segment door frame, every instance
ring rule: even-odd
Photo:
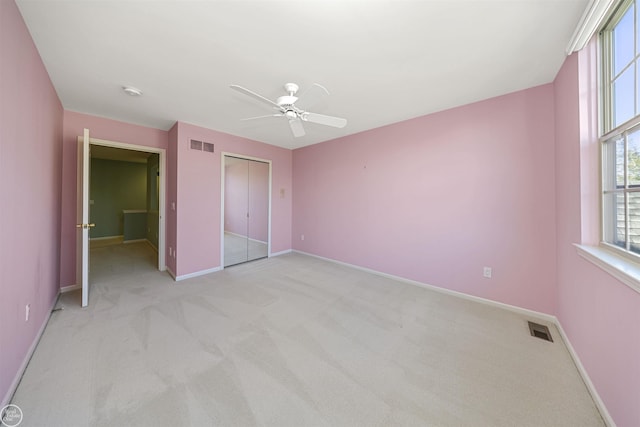
[[[82,136],[78,136],[77,143],[77,187],[76,226],[79,230],[76,242],[76,280],[81,291],[81,305],[83,308],[88,306],[89,296],[89,228],[93,225],[89,223],[89,197],[90,163],[90,130],[85,128]]]
[[[166,228],[165,223],[166,212],[165,208],[166,190],[166,149],[141,145],[105,140],[89,137],[89,148],[93,145],[124,149],[150,153],[154,153],[159,155],[159,190],[158,205],[159,209],[158,240],[158,271],[166,271],[165,250],[165,246],[166,242],[165,235]]]
[[[268,225],[267,258],[271,256],[271,238],[272,190],[272,162],[271,160],[240,154],[229,152],[221,152],[221,213],[220,236],[220,270],[225,268],[224,262],[225,236],[224,238],[225,226],[225,180],[226,174],[225,165],[227,156],[242,159],[261,162],[269,164],[268,185]]]

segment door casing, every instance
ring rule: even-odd
[[[159,208],[158,237],[158,270],[162,271],[166,271],[165,252],[165,235],[166,227],[165,223],[166,211],[165,205],[166,195],[166,150],[161,148],[126,143],[99,139],[89,137],[89,148],[93,145],[124,149],[150,153],[155,153],[159,155],[159,191],[158,204]],[[82,278],[83,273],[82,257],[77,257],[80,264],[76,269],[80,272],[80,276],[77,280]],[[80,186],[82,177],[77,177],[78,187]],[[78,203],[83,203],[82,198],[79,194]],[[82,287],[82,283],[78,283],[78,287]],[[83,306],[88,305],[87,300]],[[79,136],[79,141],[83,138]],[[77,248],[77,250],[82,250],[82,248]]]

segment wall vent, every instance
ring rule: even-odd
[[[214,144],[197,140],[191,138],[190,143],[190,148],[194,150],[202,151],[212,153],[214,152]]]
[[[550,342],[554,342],[547,326],[528,321],[528,324],[531,336],[533,336]]]

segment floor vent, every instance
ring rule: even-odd
[[[550,342],[554,342],[547,326],[535,323],[529,321],[528,323],[530,332],[532,337],[533,336]]]

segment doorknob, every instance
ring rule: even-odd
[[[91,223],[87,224],[76,224],[77,229],[78,228],[81,228],[86,229],[95,227],[95,223]]]

